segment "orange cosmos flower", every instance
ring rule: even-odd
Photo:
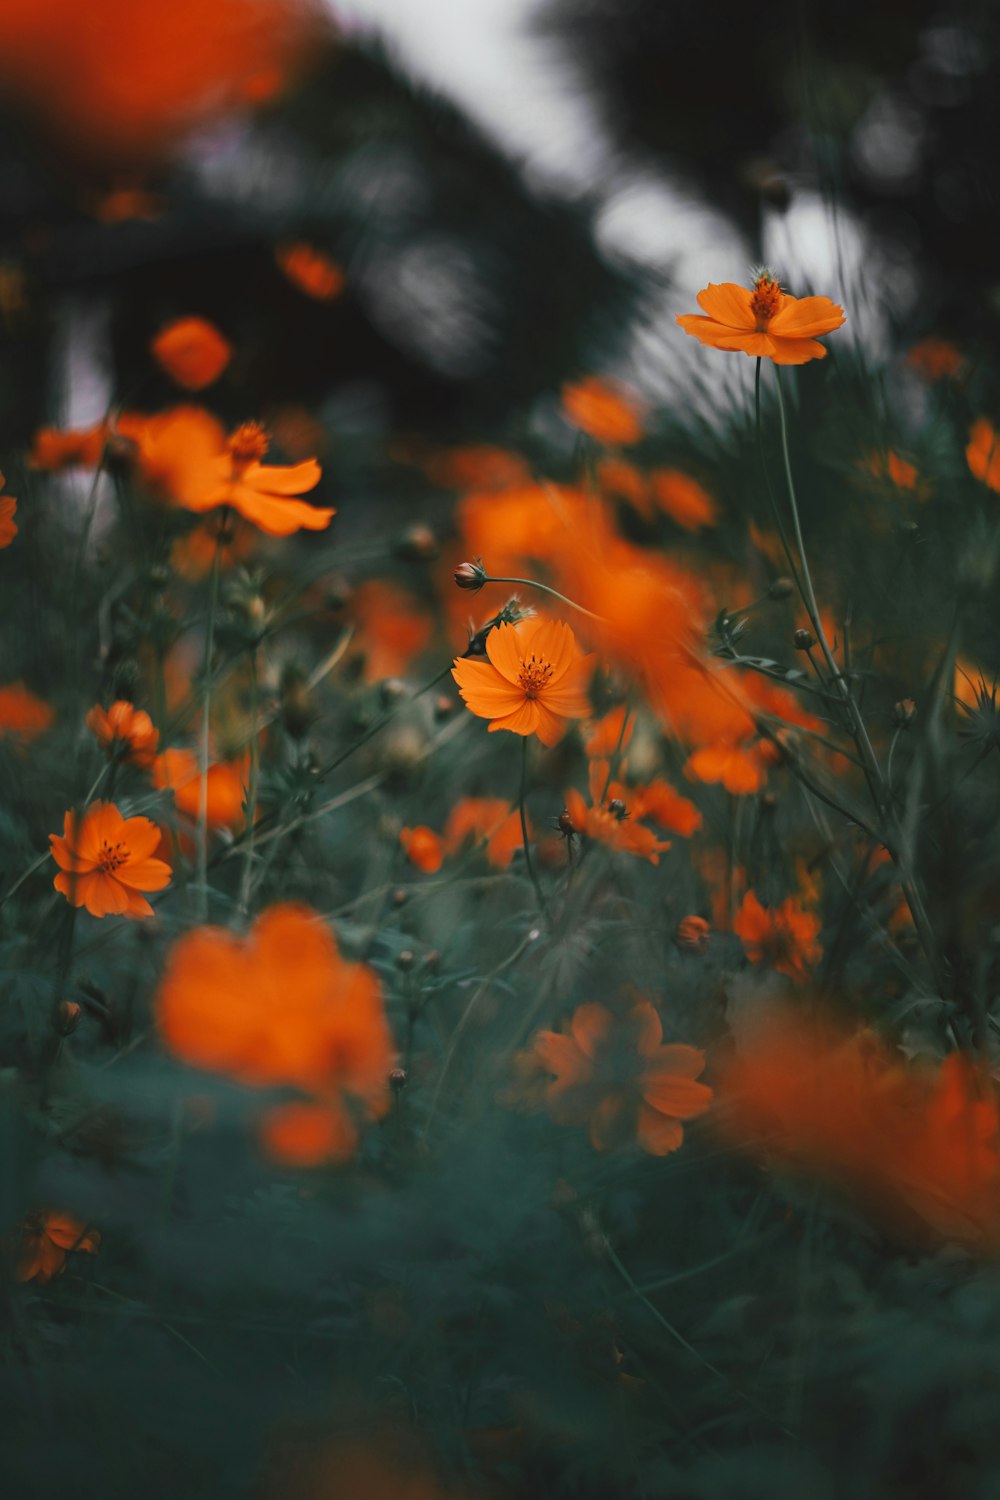
[[[601,443],[612,445],[632,445],[642,437],[642,405],[635,393],[619,382],[606,378],[591,376],[573,384],[566,384],[562,390],[563,413],[571,424]]]
[[[649,477],[650,492],[656,504],[668,517],[685,530],[692,531],[715,525],[717,520],[717,508],[714,500],[705,488],[689,475],[677,469],[654,470]]]
[[[450,449],[431,450],[415,460],[434,484],[459,490],[501,490],[514,486],[526,487],[531,485],[531,470],[520,454],[489,444],[473,444]]]
[[[20,745],[26,745],[48,730],[54,722],[55,716],[51,707],[25,687],[23,683],[18,682],[0,687],[0,738],[7,736]]]
[[[766,778],[765,761],[758,745],[749,745],[728,740],[719,740],[713,744],[704,746],[692,753],[684,766],[685,774],[691,778],[708,784],[721,783],[727,791],[734,795],[746,795],[757,792]]]
[[[161,890],[170,882],[171,869],[164,861],[151,857],[162,837],[160,828],[145,817],[124,818],[115,804],[99,801],[88,807],[80,818],[71,810],[65,814],[63,835],[49,835],[51,852],[61,871],[54,879],[55,888],[75,907],[84,906],[95,917],[116,914],[131,917],[153,916],[153,908],[140,892]]]
[[[741,939],[750,962],[754,964],[762,963],[793,979],[802,980],[822,956],[822,946],[816,941],[822,925],[819,917],[805,910],[803,906],[792,898],[788,898],[775,908],[765,908],[752,891],[747,893],[733,921],[733,929]]]
[[[598,841],[619,852],[633,854],[655,864],[659,863],[659,854],[670,847],[669,842],[659,841],[653,833],[638,822],[621,796],[613,795],[625,789],[609,786],[606,798],[602,799],[608,768],[607,762],[597,760],[590,763],[589,772],[591,806],[587,805],[579,791],[573,788],[566,794],[566,809],[574,832]]]
[[[14,1274],[18,1282],[34,1280],[41,1284],[47,1283],[65,1272],[68,1255],[74,1251],[95,1254],[101,1241],[100,1233],[92,1229],[69,1213],[47,1210],[29,1216],[22,1230],[18,1257]]]
[[[613,781],[608,788],[608,801],[620,800],[625,803],[631,816],[637,819],[645,818],[657,823],[662,829],[688,837],[702,826],[702,815],[698,808],[663,779],[657,778],[643,785],[628,787]]]
[[[733,283],[711,284],[698,294],[697,299],[705,315],[678,315],[676,321],[689,334],[708,346],[772,359],[778,365],[801,364],[813,359],[826,357],[827,350],[816,338],[841,326],[846,318],[843,309],[824,296],[812,296],[799,299],[784,292],[770,272],[764,271],[757,276],[751,290]]]
[[[165,1044],[175,1055],[195,1067],[227,1074],[253,1087],[292,1086],[328,1111],[325,1131],[315,1113],[272,1114],[265,1126],[265,1141],[287,1156],[313,1157],[324,1138],[327,1157],[346,1157],[356,1144],[359,1118],[380,1118],[389,1105],[388,1076],[395,1061],[377,975],[368,966],[343,960],[333,937],[316,913],[302,905],[282,904],[262,912],[245,938],[219,927],[196,927],[173,946],[155,1001],[158,1025]]]
[[[687,1045],[664,1045],[660,1015],[648,999],[639,998],[626,1013],[614,1013],[599,1003],[586,1003],[576,1009],[566,1032],[542,1031],[536,1035],[532,1048],[518,1060],[523,1073],[530,1079],[536,1073],[555,1075],[543,1089],[543,1099],[555,1121],[561,1124],[589,1124],[590,1142],[599,1151],[636,1139],[648,1153],[661,1157],[677,1149],[683,1142],[683,1122],[705,1113],[714,1097],[711,1088],[696,1081],[705,1067],[703,1052]]]
[[[646,476],[630,462],[618,457],[604,457],[596,464],[596,473],[601,490],[629,503],[647,517],[650,512]]]
[[[400,843],[411,863],[425,873],[432,874],[437,873],[441,868],[445,852],[441,837],[433,830],[424,824],[411,829],[404,827],[400,832]]]
[[[523,846],[519,812],[504,799],[467,797],[460,800],[449,813],[444,832],[445,851],[450,855],[457,852],[468,838],[486,842],[487,861],[496,868],[507,869],[517,850]],[[528,819],[528,840],[533,837],[532,825]]]
[[[0,550],[10,546],[19,529],[14,520],[17,504],[16,498],[10,496],[0,496]],[[0,473],[0,488],[2,488],[5,482],[4,476]]]
[[[489,731],[506,730],[525,736],[536,734],[545,746],[555,745],[565,732],[567,719],[586,717],[591,711],[584,687],[594,658],[580,652],[571,629],[562,622],[532,617],[515,625],[502,624],[491,630],[486,640],[487,661],[458,658],[451,670],[467,707],[477,716],[490,719]]]
[[[243,806],[248,775],[249,757],[245,756],[237,761],[216,763],[208,767],[206,819],[208,828],[240,828],[244,819]],[[157,788],[172,789],[177,810],[191,819],[199,818],[201,795],[201,774],[198,756],[191,749],[173,748],[160,753],[153,761],[153,780]]]
[[[176,384],[188,390],[200,390],[214,383],[229,364],[232,354],[232,346],[213,325],[200,317],[189,316],[172,322],[153,339],[150,348],[155,359]]]
[[[974,476],[994,491],[1000,492],[1000,436],[993,424],[984,418],[980,418],[973,425],[966,451],[967,462]]]
[[[147,712],[136,709],[133,704],[125,700],[117,700],[106,710],[97,704],[88,712],[85,722],[109,757],[117,755],[143,769],[149,769],[154,763],[159,735]]]
[[[332,301],[343,291],[345,279],[343,269],[323,251],[305,242],[295,242],[279,246],[275,253],[277,264],[291,284],[306,295],[318,301]]]
[[[55,428],[43,428],[36,434],[28,462],[30,467],[45,471],[57,471],[70,467],[95,468],[101,461],[109,430],[107,424],[101,423],[90,428],[63,432]]]
[[[925,498],[925,486],[920,484],[918,471],[914,465],[892,450],[884,452],[874,452],[858,462],[859,466],[876,479],[888,482],[897,488],[913,491],[921,498]]]

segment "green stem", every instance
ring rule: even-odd
[[[199,765],[200,775],[197,840],[198,907],[200,921],[206,921],[208,914],[208,777],[210,746],[210,716],[212,689],[211,667],[214,648],[215,619],[218,602],[222,547],[221,526],[211,569],[203,665],[202,698],[202,716],[199,751]]]
[[[241,884],[240,909],[243,916],[248,915],[252,886],[256,813],[259,778],[259,731],[258,726],[259,692],[257,664],[257,650],[255,646],[249,649],[251,734],[249,744],[249,776],[247,796],[246,821],[247,835]]]
[[[527,769],[528,761],[528,736],[522,736],[521,773],[519,795],[519,811],[526,868],[535,891],[539,906],[543,914],[548,916],[547,906],[531,856],[526,814]]]
[[[499,577],[487,576],[483,583],[496,583],[522,586],[539,590],[553,597],[569,607],[592,619],[600,621],[604,618],[589,610],[547,585],[531,579],[512,577]]]

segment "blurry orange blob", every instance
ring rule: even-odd
[[[467,797],[462,799],[452,808],[445,825],[444,838],[445,849],[449,855],[457,852],[468,839],[486,843],[487,861],[496,868],[505,869],[509,866],[517,850],[522,847],[523,841],[519,812],[504,799]],[[530,820],[527,825],[529,840],[534,836]]]
[[[101,1238],[100,1233],[68,1213],[48,1210],[28,1216],[21,1233],[19,1251],[14,1274],[18,1282],[35,1281],[42,1285],[65,1272],[69,1254],[78,1251],[93,1255],[97,1252]]]
[[[368,1444],[342,1439],[298,1451],[282,1451],[274,1484],[266,1483],[263,1489],[265,1500],[381,1500],[471,1500],[466,1490],[459,1492],[439,1481],[423,1450],[415,1443],[412,1433],[379,1432],[376,1439]]]
[[[690,476],[677,469],[654,470],[649,477],[650,492],[658,508],[684,530],[692,531],[715,525],[717,520],[717,508],[714,500],[705,488]]]
[[[176,539],[171,548],[170,563],[179,576],[190,582],[197,582],[209,575],[217,559],[220,570],[224,572],[249,559],[253,552],[257,533],[237,518],[231,518],[224,527],[212,520],[196,527],[184,536]]]
[[[350,612],[357,625],[355,640],[364,657],[364,680],[370,683],[405,674],[431,640],[432,624],[426,610],[412,594],[385,580],[371,579],[360,584],[351,596]]]
[[[265,1112],[260,1124],[259,1135],[265,1153],[275,1161],[291,1167],[302,1168],[315,1167],[331,1161],[345,1158],[351,1154],[356,1140],[349,1118],[342,1112],[330,1109],[326,1104],[295,1101],[272,1107]]]
[[[583,524],[592,506],[583,492],[564,487],[544,484],[516,484],[499,491],[488,488],[471,492],[458,503],[456,519],[463,541],[463,556],[483,558],[490,574],[496,577],[523,574],[525,564],[535,561],[555,563],[569,535]]]
[[[14,497],[0,494],[0,551],[10,546],[18,532],[18,527],[14,520],[17,506],[17,502]],[[4,476],[0,473],[0,489],[5,484]]]
[[[796,1170],[818,1176],[854,1197],[873,1218],[913,1244],[943,1238],[995,1253],[1000,1247],[1000,1114],[993,1080],[972,1058],[955,1052],[939,1065],[908,1065],[869,1029],[849,1035],[835,1023],[774,1008],[740,1042],[721,1077],[718,1123],[738,1144]]]
[[[224,371],[232,356],[232,346],[212,324],[199,317],[185,317],[169,324],[151,341],[150,350],[155,360],[177,385],[192,391],[200,390],[214,383]]]
[[[565,417],[572,425],[602,444],[614,446],[625,446],[637,443],[643,434],[643,405],[638,395],[620,382],[608,378],[592,376],[572,384],[563,385],[562,406]]]
[[[929,380],[938,380],[959,375],[965,361],[959,349],[952,343],[944,339],[933,337],[928,337],[920,341],[911,348],[906,357],[906,364],[917,373]]]
[[[608,762],[594,759],[589,766],[589,785],[591,801],[589,806],[575,787],[566,794],[566,810],[574,832],[603,844],[615,851],[644,858],[654,865],[659,863],[659,854],[670,847],[669,843],[658,840],[652,831],[642,826],[632,814],[625,800],[619,795],[624,789],[619,786],[608,785]]]
[[[608,786],[608,801],[618,799],[625,803],[630,815],[637,819],[646,818],[658,824],[660,828],[687,838],[702,826],[702,815],[698,808],[663,779],[657,778],[643,785],[626,786],[614,781]]]
[[[85,722],[103,750],[110,756],[118,755],[140,768],[149,769],[154,763],[159,736],[147,712],[137,709],[129,701],[117,700],[106,710],[100,705],[96,705],[88,712]]]
[[[991,422],[984,418],[979,418],[973,425],[966,451],[967,462],[973,475],[991,489],[1000,492],[1000,436]]]
[[[877,479],[887,481],[897,488],[914,491],[918,489],[919,476],[916,467],[893,450],[871,453],[860,462],[865,471]]]
[[[22,101],[43,126],[73,150],[116,160],[135,160],[167,150],[181,134],[226,111],[266,101],[278,92],[319,36],[319,9],[297,0],[213,0],[208,6],[197,0],[174,0],[163,6],[139,0],[90,0],[83,6],[72,0],[5,0],[0,9],[0,78],[5,93]]]
[[[55,715],[51,707],[25,687],[23,683],[18,682],[0,687],[0,738],[8,737],[16,743],[26,745],[47,731],[55,721]]]
[[[646,477],[637,467],[626,460],[616,457],[604,457],[596,464],[596,474],[602,491],[629,503],[647,517],[651,514]]]
[[[791,978],[801,980],[821,960],[823,949],[817,940],[822,924],[820,918],[789,897],[774,908],[765,908],[751,890],[746,895],[733,921],[733,929],[742,941],[748,958],[752,964],[763,964]]]
[[[765,764],[756,745],[747,745],[727,740],[721,740],[709,745],[703,746],[690,755],[685,765],[685,774],[691,778],[708,784],[719,783],[732,795],[749,795],[759,790],[766,778]]]
[[[617,752],[623,753],[630,743],[635,725],[634,717],[630,716],[626,721],[627,707],[623,704],[615,707],[593,724],[584,746],[585,754],[590,758],[609,758]]]
[[[70,467],[94,468],[100,464],[109,432],[108,426],[102,423],[90,428],[70,431],[64,431],[54,428],[43,428],[37,433],[28,459],[29,467],[45,471],[57,471]]]
[[[626,1010],[614,1011],[593,1001],[579,1006],[563,1032],[543,1031],[536,1034],[531,1049],[519,1056],[518,1067],[530,1098],[540,1098],[558,1124],[588,1125],[591,1144],[600,1151],[636,1141],[649,1153],[660,1157],[677,1149],[683,1142],[683,1123],[707,1111],[714,1096],[710,1087],[696,1081],[706,1066],[703,1052],[683,1044],[664,1045],[660,1016],[650,1000],[639,998]]]
[[[173,946],[155,1001],[157,1020],[166,1047],[192,1066],[226,1074],[252,1087],[283,1085],[298,1088],[330,1115],[325,1128],[314,1110],[273,1113],[264,1137],[280,1154],[316,1161],[321,1144],[332,1159],[347,1156],[357,1142],[359,1120],[380,1118],[389,1105],[388,1075],[393,1065],[392,1043],[376,972],[364,965],[343,960],[331,933],[316,913],[302,905],[282,904],[262,912],[245,937],[218,927],[196,927]]]
[[[400,843],[411,863],[425,873],[434,874],[440,870],[444,856],[444,847],[441,837],[433,830],[424,824],[411,829],[404,827],[400,833]]]
[[[346,282],[343,269],[323,251],[305,242],[294,242],[279,246],[275,253],[277,264],[292,285],[309,297],[319,301],[331,301],[341,293]]]
[[[238,762],[219,762],[208,767],[206,819],[209,828],[227,827],[236,831],[242,826],[244,819],[243,807],[248,776],[249,759],[245,756]],[[191,750],[173,747],[156,756],[153,765],[153,782],[158,788],[171,790],[179,812],[194,820],[200,816],[201,776],[198,756]]]
[[[61,869],[54,879],[55,888],[75,907],[85,906],[90,915],[100,918],[110,914],[136,918],[153,916],[153,909],[142,893],[161,890],[170,883],[171,867],[153,855],[163,837],[159,827],[144,817],[124,818],[115,804],[99,801],[88,806],[81,816],[67,810],[62,835],[49,835],[52,856]]]

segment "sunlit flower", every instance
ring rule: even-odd
[[[266,909],[245,937],[218,927],[196,927],[173,946],[156,998],[157,1021],[165,1044],[175,1055],[193,1066],[228,1075],[253,1087],[284,1086],[296,1088],[327,1111],[326,1126],[315,1113],[276,1114],[265,1125],[265,1140],[287,1155],[316,1158],[317,1144],[324,1141],[326,1158],[346,1157],[356,1145],[360,1120],[380,1118],[389,1105],[388,1075],[393,1065],[392,1043],[376,973],[366,965],[345,961],[323,920],[305,906],[285,904]]]
[[[66,1271],[68,1254],[78,1251],[93,1255],[97,1252],[101,1238],[100,1233],[68,1213],[48,1210],[29,1216],[21,1232],[15,1275],[16,1281],[23,1282],[33,1280],[44,1285]]]
[[[466,797],[454,805],[446,821],[444,833],[445,850],[449,855],[457,852],[470,837],[477,842],[486,841],[487,860],[495,868],[505,869],[509,866],[516,852],[524,845],[519,813],[506,799]],[[530,820],[528,824],[529,840],[534,836]]]
[[[458,659],[451,670],[469,710],[480,717],[490,719],[490,732],[503,729],[525,736],[536,734],[544,745],[555,745],[565,732],[567,719],[585,717],[591,712],[585,686],[594,659],[581,653],[571,629],[562,622],[536,618],[514,625],[499,625],[486,636],[487,661]]]
[[[966,449],[966,455],[969,467],[974,476],[993,490],[1000,492],[1000,436],[992,423],[985,418],[980,418],[974,423],[970,433],[970,439]]]
[[[75,907],[84,906],[95,918],[111,914],[138,917],[153,916],[153,909],[141,892],[162,890],[171,880],[170,865],[152,856],[161,839],[161,829],[144,817],[125,818],[113,803],[99,801],[90,805],[80,817],[71,810],[65,814],[63,835],[49,835],[52,856],[61,868],[54,881],[55,887]]]
[[[434,874],[440,870],[444,856],[444,846],[440,835],[426,825],[419,825],[413,828],[404,827],[400,832],[400,843],[411,863],[425,873]]]
[[[192,391],[200,390],[214,383],[221,375],[229,363],[232,355],[232,347],[215,326],[200,317],[189,316],[174,321],[160,331],[150,345],[151,352],[158,363],[177,385]]]
[[[17,682],[0,687],[0,738],[7,737],[18,744],[26,745],[48,730],[54,722],[55,716],[51,707],[25,687],[23,683]]]
[[[822,924],[820,918],[807,910],[793,898],[787,898],[774,908],[765,908],[751,890],[746,895],[733,921],[733,929],[742,941],[748,958],[752,964],[763,964],[794,979],[801,979],[820,961],[823,949],[817,940]]]
[[[676,320],[685,332],[709,346],[771,359],[778,365],[795,365],[826,356],[827,350],[816,338],[840,327],[846,318],[843,309],[824,296],[797,298],[782,291],[779,283],[768,271],[761,271],[750,290],[734,283],[710,284],[696,297],[704,315],[678,315]]]
[[[111,756],[118,754],[140,768],[147,769],[154,763],[159,735],[147,712],[136,709],[132,703],[125,700],[117,700],[106,710],[100,705],[96,705],[88,712],[85,722],[102,748]]]
[[[342,292],[345,282],[344,270],[323,251],[305,242],[291,242],[279,246],[275,253],[277,264],[291,284],[306,295],[318,301],[332,301]]]
[[[590,376],[562,388],[563,413],[573,425],[602,444],[626,446],[633,444],[642,437],[642,405],[636,393],[617,381],[603,377]]]
[[[555,1122],[562,1124],[589,1124],[590,1141],[598,1151],[636,1140],[649,1153],[660,1157],[677,1149],[683,1142],[683,1122],[703,1114],[712,1102],[712,1089],[696,1081],[706,1065],[702,1051],[683,1044],[663,1045],[662,1023],[655,1007],[646,999],[637,999],[626,1012],[613,1012],[597,1002],[578,1006],[565,1032],[542,1031],[536,1035],[531,1049],[518,1060],[529,1083],[533,1073],[554,1075],[541,1095]]]

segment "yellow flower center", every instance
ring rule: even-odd
[[[241,424],[230,437],[228,445],[234,468],[239,471],[252,462],[262,460],[266,454],[270,445],[270,440],[264,427],[255,420]]]
[[[546,686],[554,670],[554,665],[538,659],[534,652],[529,659],[522,661],[519,677],[519,684],[527,699],[533,700],[539,697]]]
[[[102,872],[106,874],[112,874],[119,868],[128,861],[129,853],[127,845],[122,841],[110,846],[106,841],[102,844],[97,861]]]
[[[780,284],[767,273],[763,273],[755,280],[751,301],[751,311],[755,319],[756,331],[766,331],[769,322],[780,308],[782,295]]]

